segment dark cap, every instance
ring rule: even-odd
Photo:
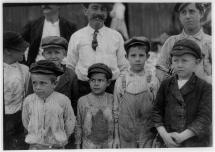
[[[92,74],[97,73],[102,73],[106,75],[107,79],[111,79],[112,77],[112,72],[110,68],[106,65],[102,63],[98,63],[91,65],[88,69],[88,78],[90,78]]]
[[[93,3],[100,4],[106,8],[108,12],[112,10],[113,4],[114,3],[109,3],[105,2],[101,3],[97,2],[99,3],[95,2],[90,2],[92,3],[83,3],[83,5],[86,9],[90,6],[89,5]]]
[[[170,53],[171,56],[178,56],[186,54],[190,54],[194,55],[197,59],[201,59],[202,57],[201,50],[197,43],[192,40],[188,39],[183,39],[178,41],[174,44],[174,45],[171,52]]]
[[[23,38],[19,33],[11,31],[7,31],[3,33],[3,48],[6,48],[15,50],[20,52],[24,52],[29,45]]]
[[[134,45],[138,45],[136,44],[140,45],[143,45],[148,47],[147,51],[146,49],[147,53],[146,51],[147,54],[150,50],[150,42],[148,38],[141,36],[137,37],[133,37],[125,42],[124,46],[126,51],[127,52],[130,47]]]
[[[62,37],[56,36],[49,36],[44,38],[43,37],[41,44],[41,45],[43,49],[51,47],[57,47],[64,48],[67,52],[68,43],[66,39]]]
[[[63,74],[64,73],[62,69],[61,71],[61,68],[60,68],[54,63],[50,61],[46,60],[41,60],[37,62],[36,62],[32,64],[31,63],[30,70],[28,70],[32,73],[35,73],[49,75],[53,75],[58,76]]]

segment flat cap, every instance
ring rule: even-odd
[[[89,5],[93,3],[100,4],[108,10],[106,11],[111,11],[113,6],[113,3],[109,3],[105,2],[101,3],[97,2],[99,3],[95,2],[90,2],[92,3],[83,3],[83,6],[86,8],[88,8]]]
[[[107,79],[111,79],[112,77],[112,72],[110,68],[106,65],[102,63],[98,63],[91,65],[88,69],[88,78],[90,78],[92,74],[98,73],[102,73],[106,75]]]
[[[171,52],[170,53],[171,56],[178,56],[186,54],[190,54],[194,55],[197,59],[201,59],[202,57],[201,49],[200,48],[198,44],[192,40],[188,39],[184,39],[177,41],[174,45]]]
[[[44,37],[42,40],[41,45],[43,49],[51,47],[56,47],[65,48],[63,49],[67,50],[68,44],[67,40],[65,38],[57,36],[47,36],[49,37]]]
[[[53,75],[58,76],[63,74],[65,72],[54,63],[48,60],[41,60],[37,62],[31,64],[29,72],[30,71],[31,73],[35,73],[49,75]]]
[[[150,43],[149,39],[143,36],[138,36],[140,37],[133,37],[125,42],[124,46],[126,51],[127,52],[130,47],[137,44],[142,45],[144,45],[148,47],[147,52],[147,54],[150,50]]]
[[[3,33],[3,48],[6,48],[15,50],[20,52],[24,52],[29,45],[23,38],[21,35],[21,34],[18,33],[13,31],[7,31]]]

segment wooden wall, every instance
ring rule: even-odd
[[[171,15],[173,8],[175,4],[165,3],[126,3],[127,12],[126,13],[126,19],[128,27],[128,31],[130,36],[139,35],[143,35],[151,38],[159,36],[160,34],[168,29],[170,25]],[[10,5],[6,4],[3,4],[3,24],[4,30],[12,30],[20,32],[23,26],[29,21],[37,18],[41,16],[42,14],[40,7],[40,5],[34,3],[32,4],[26,4],[21,3],[17,4]],[[76,24],[79,29],[87,24],[87,20],[82,11],[82,6],[78,3],[70,3],[68,4],[63,4],[60,10],[60,14],[67,19]]]

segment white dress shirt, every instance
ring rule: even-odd
[[[88,80],[87,75],[88,68],[93,64],[98,63],[103,63],[110,67],[113,73],[113,75],[112,79],[115,80],[119,76],[120,72],[125,71],[128,69],[128,62],[125,57],[124,42],[123,38],[122,37],[118,32],[114,30],[104,26],[100,29],[99,28],[99,32],[97,36],[98,45],[95,52],[92,48],[92,42],[94,30],[95,29],[91,28],[89,25],[85,27],[76,32],[71,36],[68,47],[67,60],[66,58],[67,66],[70,68],[75,69],[75,71],[77,75],[79,80],[86,81]]]

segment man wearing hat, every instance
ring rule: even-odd
[[[41,42],[42,38],[49,36],[59,36],[63,37],[68,41],[72,33],[73,34],[76,30],[76,25],[75,25],[69,21],[60,16],[59,17],[60,4],[55,3],[51,4],[52,3],[48,4],[45,4],[41,5],[43,16],[38,19],[28,22],[24,27],[22,31],[22,34],[25,40],[30,43],[30,44],[26,58],[26,65],[30,66],[33,62],[43,59],[42,55]]]
[[[34,93],[30,95],[25,98],[22,113],[22,118],[23,124],[26,130],[27,130],[27,134],[25,140],[26,143],[30,144],[29,149],[33,150],[54,149],[61,149],[65,148],[64,146],[68,143],[68,139],[72,133],[73,133],[76,121],[72,106],[71,107],[71,102],[69,98],[63,94],[55,91],[54,90],[57,84],[57,77],[63,74],[63,70],[59,68],[56,64],[48,60],[41,60],[32,64],[30,68],[31,76],[33,87]]]
[[[173,47],[174,43],[178,41],[179,40],[186,38],[195,41],[199,46],[203,55],[203,57],[202,61],[196,71],[197,76],[198,76],[203,79],[210,83],[211,83],[212,77],[211,78],[212,72],[212,65],[211,44],[211,36],[208,35],[204,33],[202,28],[201,25],[201,21],[200,21],[203,16],[204,12],[204,9],[201,3],[178,3],[176,7],[178,8],[179,17],[180,21],[183,26],[183,30],[181,34],[173,36],[167,39],[162,48],[160,52],[161,52],[160,56],[157,62],[157,66],[163,71],[172,71],[170,56],[170,52]],[[160,72],[160,74],[158,74],[161,80],[162,78],[166,72]]]
[[[84,12],[88,19],[88,25],[73,34],[70,39],[68,49],[67,60],[67,67],[74,69],[77,75],[79,82],[80,95],[84,95],[90,92],[90,88],[88,83],[87,70],[92,64],[101,62],[109,66],[113,73],[112,82],[109,88],[108,87],[108,92],[112,93],[115,80],[117,79],[121,72],[125,71],[128,67],[128,63],[125,57],[124,42],[122,36],[116,31],[105,26],[104,23],[107,17],[107,13],[109,12],[110,8],[110,4],[106,3],[88,3],[84,5]]]
[[[97,63],[90,66],[88,70],[88,74],[87,75],[89,79],[89,83],[91,91],[90,93],[81,97],[78,102],[78,106],[76,132],[76,142],[77,148],[90,149],[112,148],[113,144],[114,133],[113,112],[112,114],[113,108],[113,95],[106,92],[106,89],[110,84],[112,76],[112,72],[110,68],[106,65],[102,63]]]
[[[173,47],[172,51],[170,53],[172,61],[172,65],[175,71],[175,75],[167,79],[162,82],[156,97],[155,106],[153,110],[152,119],[155,126],[159,134],[163,146],[170,147],[204,147],[211,146],[210,138],[212,133],[211,131],[212,117],[212,86],[208,83],[197,76],[195,74],[196,69],[202,58],[202,53],[200,47],[192,40],[187,39],[183,39],[176,42]]]
[[[10,31],[3,32],[3,63],[4,85],[3,87],[4,91],[3,97],[4,107],[3,105],[4,113],[4,149],[6,150],[25,149],[24,138],[24,129],[22,123],[21,116],[21,112],[23,101],[25,97],[28,86],[29,78],[30,76],[28,67],[24,65],[19,63],[22,59],[25,50],[28,46],[28,44],[22,37],[19,33],[14,32]]]

